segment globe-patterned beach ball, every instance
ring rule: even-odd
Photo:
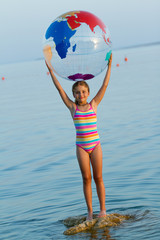
[[[63,78],[74,81],[81,80],[86,80],[91,79],[102,72],[106,67],[111,54],[111,39],[109,29],[105,25],[98,17],[93,14],[89,12],[83,11],[72,11],[64,14],[60,16],[52,22],[46,31],[44,36],[43,45],[43,51],[46,62],[50,66],[53,71]]]

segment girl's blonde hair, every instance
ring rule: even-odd
[[[76,87],[81,86],[83,86],[87,88],[88,92],[90,92],[90,89],[88,84],[84,81],[78,81],[74,83],[72,87],[72,92],[74,96],[74,92],[76,89]],[[75,99],[75,103],[78,104],[78,103]]]

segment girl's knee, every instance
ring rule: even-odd
[[[102,176],[94,176],[94,180],[96,184],[99,184],[103,182],[103,180]]]
[[[92,180],[92,179],[91,175],[87,175],[83,176],[83,183],[86,184],[90,184]]]

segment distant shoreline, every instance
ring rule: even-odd
[[[130,49],[134,48],[145,47],[157,45],[160,45],[160,42],[151,42],[153,43],[138,44],[137,45],[125,46],[114,48],[113,46],[112,50],[114,51],[117,51],[125,49]],[[0,63],[0,67],[2,65],[6,65],[16,63],[24,62],[35,61],[44,60],[44,57],[37,57],[39,58],[27,59],[22,61],[18,60],[20,61],[8,62]]]
[[[160,45],[160,42],[154,42],[150,43],[140,44],[134,45],[121,47],[113,48],[112,50],[114,51],[126,49],[130,49],[135,48],[144,47],[156,45]],[[42,57],[34,59],[35,60],[43,60],[44,58],[45,57]]]
[[[121,47],[117,48],[113,48],[113,50],[118,50],[129,49],[134,48],[145,47],[155,45],[159,45],[160,43],[160,42],[153,42],[151,43],[140,44],[134,45]]]

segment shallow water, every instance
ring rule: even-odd
[[[61,101],[50,79],[43,61],[25,62],[0,66],[0,76],[5,76],[5,80],[0,81],[0,204],[0,238],[10,240],[25,239],[74,239],[112,239],[120,240],[145,239],[160,240],[160,234],[159,226],[160,218],[160,116],[160,45],[121,50],[113,52],[113,63],[111,79],[105,96],[98,109],[98,127],[103,150],[103,174],[106,191],[106,205],[108,213],[130,214],[135,217],[131,220],[127,221],[118,227],[107,230],[88,231],[69,236],[62,235],[66,229],[61,220],[71,216],[86,215],[86,207],[82,190],[82,181],[75,153],[75,131],[70,114]],[[93,81],[88,81],[91,89],[91,99],[101,85],[104,75],[104,72]],[[99,205],[96,193],[95,185],[93,182],[93,204],[95,213],[99,212]],[[72,82],[59,79],[70,97]],[[128,56],[128,62],[124,62],[124,56]],[[117,62],[120,66],[116,67]]]

